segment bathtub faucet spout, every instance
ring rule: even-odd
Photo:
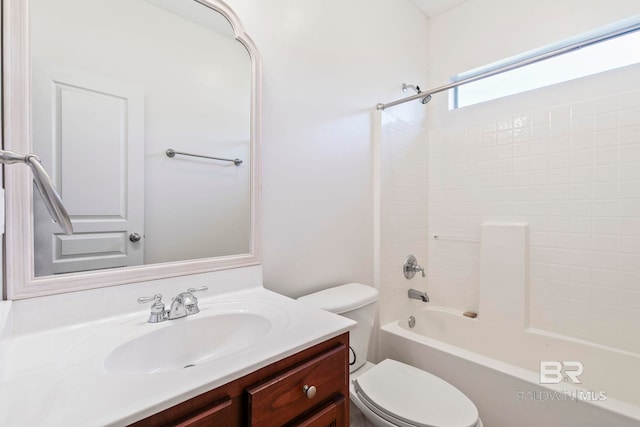
[[[408,292],[408,297],[411,299],[416,299],[420,300],[424,302],[428,302],[430,301],[429,297],[426,292],[424,292],[414,289],[409,289]]]

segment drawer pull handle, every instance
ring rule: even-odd
[[[304,385],[302,389],[303,392],[308,399],[312,399],[316,394],[317,390],[315,386]]]

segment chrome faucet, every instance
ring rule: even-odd
[[[165,305],[162,301],[162,294],[156,294],[152,297],[141,297],[137,299],[138,303],[145,303],[154,301],[150,308],[151,311],[148,320],[149,323],[156,323],[168,320],[172,320],[199,313],[198,299],[193,294],[199,291],[204,291],[209,288],[205,286],[199,288],[190,288],[185,292],[180,293],[172,299],[172,303],[169,310],[165,310]]]
[[[412,288],[408,290],[408,297],[411,299],[416,299],[420,300],[424,302],[428,302],[430,301],[429,297],[426,292],[423,292]]]

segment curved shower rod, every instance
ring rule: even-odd
[[[29,166],[33,174],[35,184],[44,202],[51,217],[61,228],[65,234],[72,234],[73,230],[72,223],[59,195],[56,191],[50,178],[42,165],[38,156],[34,154],[21,155],[11,151],[0,150],[0,163],[5,164],[23,163]]]

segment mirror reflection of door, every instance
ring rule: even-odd
[[[195,0],[30,0],[30,44],[32,68],[32,151],[41,157],[70,213],[76,233],[71,236],[60,236],[35,196],[34,200],[34,260],[36,277],[80,271],[250,254],[252,237],[252,151],[251,130],[252,62],[246,47],[236,39],[232,27],[223,15]],[[168,148],[187,153],[242,160],[242,165],[181,155],[170,159],[164,154]]]
[[[85,71],[34,60],[32,66],[33,114],[33,147],[49,169],[55,171],[56,184],[72,217],[75,233],[69,236],[60,233],[58,227],[49,219],[44,205],[36,198],[34,207],[35,263],[36,276],[70,272],[139,265],[143,263],[144,238],[137,239],[136,234],[142,237],[144,233],[144,94],[140,87]]]

